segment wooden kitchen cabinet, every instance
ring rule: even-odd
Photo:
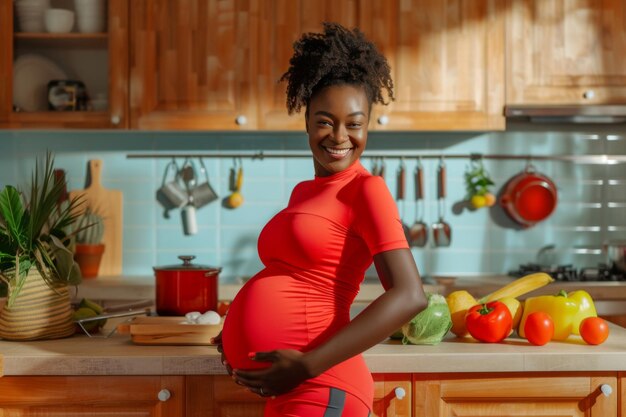
[[[372,417],[412,417],[412,385],[411,374],[374,374],[374,400],[372,413]]]
[[[132,0],[130,4],[131,25],[130,44],[130,98],[131,128],[138,129],[235,130],[249,130],[258,128],[256,87],[257,83],[259,16],[260,0],[195,0],[174,2],[166,0]]]
[[[108,0],[107,18],[109,30],[105,33],[70,33],[64,34],[15,32],[16,24],[14,20],[13,1],[2,1],[0,7],[0,128],[126,128],[128,124],[128,0]],[[107,96],[108,104],[99,110],[75,111],[21,111],[14,109],[13,66],[15,59],[19,56],[29,54],[39,55],[50,59],[66,73],[68,79],[77,79],[85,82],[89,98],[95,98],[95,90],[101,89],[101,93]],[[37,93],[46,95],[45,87]],[[93,84],[103,84],[96,88]]]
[[[372,128],[384,130],[495,130],[504,128],[504,32],[501,2],[497,0],[459,0],[442,2],[422,0],[380,2],[373,0],[311,1],[265,0],[212,0],[171,3],[164,0],[140,0],[131,2],[131,127],[140,129],[277,130],[304,130],[303,114],[288,115],[285,103],[286,84],[278,81],[288,68],[294,42],[303,33],[321,31],[323,21],[337,22],[351,28],[359,26],[390,60],[397,99],[389,107],[379,106],[374,109]]]
[[[373,110],[371,125],[375,130],[503,130],[506,124],[503,114],[504,96],[504,9],[502,0],[395,0],[384,2],[372,0],[361,0],[359,4],[359,26],[387,58],[391,67],[396,100],[388,106],[376,106]]]
[[[204,374],[196,376],[187,376],[186,387],[186,417],[262,417],[265,400],[233,382],[230,376],[224,375],[209,376]]]
[[[320,32],[323,28],[322,23],[326,21],[339,23],[351,28],[357,26],[358,6],[359,0],[324,0],[312,2],[308,0],[267,0],[262,2],[261,17],[261,23],[259,33],[259,74],[257,79],[259,90],[259,128],[266,130],[292,130],[305,131],[304,110],[291,116],[287,115],[286,102],[286,82],[278,82],[289,67],[289,60],[293,53],[293,44],[303,33],[312,32]]]
[[[414,400],[413,416],[456,417],[470,416],[493,417],[507,415],[539,416],[556,415],[564,417],[595,417],[618,416],[618,395],[616,374],[578,375],[567,374],[546,376],[526,373],[521,376],[492,374],[487,376],[481,375],[415,375],[413,380]],[[611,386],[612,393],[606,397],[601,391],[601,385]]]
[[[72,416],[107,417],[148,416],[177,417],[184,416],[184,376],[17,376],[5,376],[0,379],[0,414],[4,416],[21,417]]]
[[[224,416],[235,417],[262,417],[265,400],[234,383],[229,376],[187,376],[187,417],[220,417]],[[411,417],[411,400],[412,396],[411,383],[411,374],[375,374],[374,379],[375,392],[374,397],[374,409],[371,417]]]
[[[509,8],[507,15],[506,68],[506,103],[510,105],[529,104],[603,104],[626,103],[626,38],[624,30],[624,17],[626,13],[626,2],[618,0],[590,1],[586,2],[565,0],[507,0]]]
[[[619,412],[616,417],[626,417],[626,372],[619,372],[619,382],[617,385],[619,388],[619,393],[618,391],[619,398],[617,402],[619,405]]]

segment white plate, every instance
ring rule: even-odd
[[[46,111],[48,108],[48,98],[47,85],[50,80],[58,79],[62,80],[67,79],[66,73],[52,61],[42,56],[34,54],[27,54],[19,57],[15,60],[13,68],[13,101],[14,105],[24,111]]]

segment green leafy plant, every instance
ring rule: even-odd
[[[51,153],[47,153],[43,169],[37,161],[30,185],[30,193],[27,197],[14,186],[8,185],[0,192],[0,278],[7,286],[7,305],[11,306],[19,294],[29,272],[33,267],[37,269],[47,284],[52,288],[78,284],[81,280],[80,270],[74,261],[72,251],[68,248],[73,242],[73,234],[68,232],[77,220],[77,207],[83,202],[77,198],[71,200],[65,206],[59,206],[58,202],[65,189],[65,182],[56,180],[54,176],[54,159]]]
[[[467,193],[466,198],[475,209],[483,207],[489,207],[495,205],[495,197],[490,190],[494,183],[486,169],[483,167],[482,159],[478,158],[472,158],[470,165],[467,168],[464,175],[466,190]]]

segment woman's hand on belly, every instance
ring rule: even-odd
[[[222,341],[222,332],[220,331],[218,335],[214,337],[211,341],[212,344],[216,345],[217,349],[217,350],[221,355],[221,361],[224,366],[226,369],[229,375],[233,376],[233,370],[229,363],[227,361],[224,353]]]
[[[237,369],[233,371],[233,375],[237,383],[262,396],[273,396],[283,394],[291,390],[309,378],[313,377],[305,365],[305,354],[296,350],[290,349],[283,349],[265,352],[257,352],[249,358],[257,362],[269,362],[270,366],[260,370],[250,370],[246,371]]]

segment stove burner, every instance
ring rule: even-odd
[[[599,264],[595,267],[583,268],[578,270],[570,264],[566,265],[555,265],[549,266],[532,263],[523,264],[516,270],[510,271],[509,275],[515,277],[519,277],[538,272],[544,272],[548,274],[557,281],[626,281],[626,273],[619,271],[615,265]]]

